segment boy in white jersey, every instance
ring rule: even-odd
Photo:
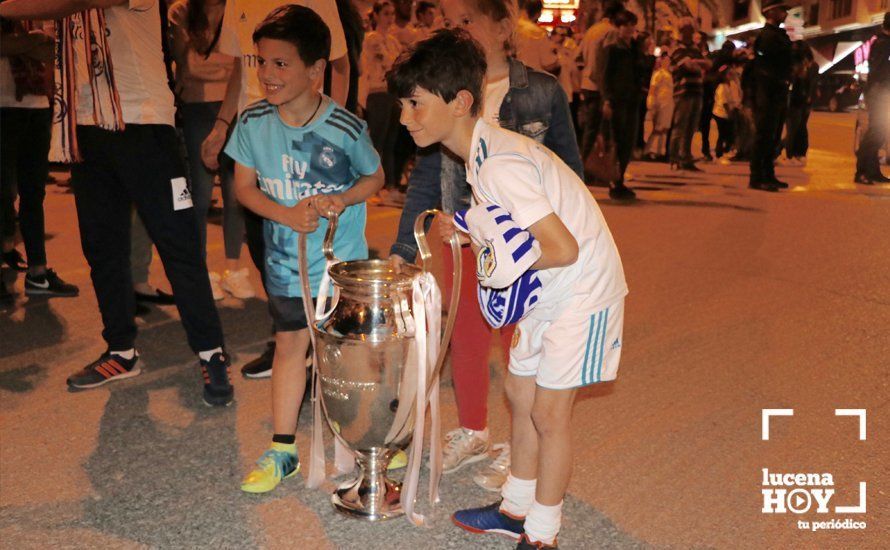
[[[505,534],[518,540],[518,548],[554,548],[561,521],[561,508],[571,471],[570,422],[573,401],[578,387],[616,378],[622,343],[623,305],[627,289],[619,254],[598,206],[578,176],[553,153],[532,140],[480,120],[485,59],[479,45],[462,30],[440,31],[398,61],[389,76],[389,88],[402,102],[401,121],[421,148],[440,142],[465,161],[475,203],[494,203],[507,210],[520,227],[528,231],[540,244],[541,256],[533,266],[543,286],[540,298],[531,313],[517,325],[511,351],[509,373],[505,386],[512,413],[512,466],[499,503],[482,508],[458,511],[453,517],[454,523],[471,532]]]

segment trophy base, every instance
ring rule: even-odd
[[[385,475],[369,476],[367,472],[361,471],[358,479],[343,484],[331,495],[331,503],[338,512],[351,517],[368,521],[378,521],[390,519],[404,514],[400,501],[401,491],[401,483],[388,479]]]

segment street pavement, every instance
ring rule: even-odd
[[[620,250],[629,286],[621,369],[617,383],[581,390],[575,407],[574,472],[565,504],[560,546],[567,549],[619,548],[888,548],[890,305],[890,185],[853,185],[852,115],[816,113],[811,120],[811,152],[807,167],[778,167],[778,172],[793,188],[775,195],[746,189],[747,166],[707,164],[702,175],[671,172],[663,165],[634,162],[629,169],[640,200],[630,205],[610,203],[605,188],[593,188]],[[105,351],[94,294],[80,249],[73,199],[67,187],[49,185],[46,205],[49,265],[82,289],[78,299],[31,300],[19,295],[15,307],[0,313],[0,546],[4,548],[513,548],[507,539],[469,535],[450,524],[449,514],[457,508],[488,504],[496,495],[477,488],[470,478],[487,465],[483,462],[442,477],[440,504],[430,507],[423,483],[418,506],[433,520],[430,528],[415,528],[402,519],[373,524],[338,516],[329,505],[329,492],[308,489],[301,474],[262,497],[240,492],[239,481],[268,444],[271,427],[268,381],[237,377],[238,367],[262,350],[271,329],[264,299],[226,299],[218,304],[232,357],[236,404],[220,411],[201,404],[201,376],[173,307],[157,307],[139,325],[143,375],[90,391],[69,393],[64,378]],[[832,487],[784,487],[788,489],[834,489],[827,512],[785,513],[763,514],[763,468],[772,473],[830,473]],[[508,414],[502,392],[505,368],[497,347],[491,353],[490,421],[494,442],[508,436]],[[399,210],[370,206],[368,235],[371,248],[384,255],[395,236]],[[208,258],[212,270],[224,268],[220,227],[210,225]],[[453,394],[448,379],[443,382],[444,431],[457,424]],[[769,441],[762,440],[761,409],[794,409],[794,416],[772,418]],[[304,407],[296,443],[304,456],[308,455],[310,409]],[[857,417],[835,416],[835,408],[866,409],[866,439],[860,441]],[[812,530],[813,525],[834,519],[865,522],[865,528]],[[866,482],[867,512],[839,514],[834,507],[859,505],[859,482]],[[151,280],[169,289],[157,260]]]

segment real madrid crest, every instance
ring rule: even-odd
[[[335,156],[333,148],[329,146],[324,146],[319,154],[319,161],[321,165],[327,168],[332,168],[335,163]]]

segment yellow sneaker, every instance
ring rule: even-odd
[[[258,467],[249,473],[242,482],[241,490],[250,493],[266,493],[277,487],[281,480],[292,477],[300,471],[300,465],[294,444],[272,443],[271,447],[264,453],[257,462]]]
[[[407,467],[407,456],[405,451],[398,451],[391,459],[387,467],[387,470],[390,471],[399,469]]]

